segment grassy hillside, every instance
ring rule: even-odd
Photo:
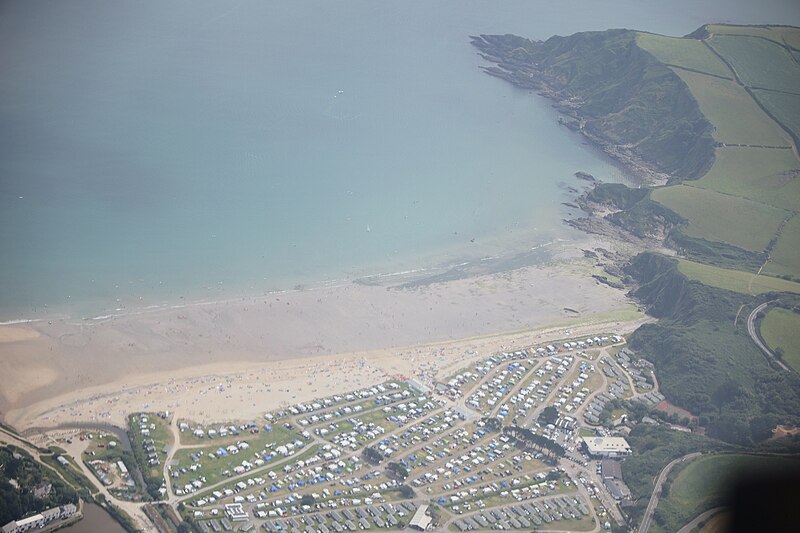
[[[745,89],[733,80],[722,79],[690,71],[676,70],[676,72],[687,85],[698,102],[702,112],[714,126],[714,138],[720,143],[791,147],[791,137],[765,113]]]
[[[797,279],[797,273],[800,272],[800,216],[795,215],[784,227],[781,232],[781,236],[777,241],[771,253],[769,262],[765,265],[764,272],[774,275],[787,276]]]
[[[800,314],[791,310],[779,308],[769,310],[760,324],[760,335],[772,350],[779,350],[784,361],[800,373]]]
[[[763,89],[752,89],[751,92],[761,105],[781,124],[793,134],[795,139],[800,138],[800,94],[795,94]],[[796,61],[800,62],[800,51],[796,57]]]
[[[734,321],[741,308],[742,317],[764,299],[713,287],[688,279],[678,268],[678,260],[648,253],[637,256],[626,272],[641,282],[635,294],[648,308],[649,313],[660,319],[658,323],[641,326],[630,339],[631,347],[654,362],[662,391],[672,403],[700,417],[701,425],[707,425],[710,436],[741,445],[752,445],[769,437],[771,429],[782,420],[791,425],[800,424],[800,377],[772,367],[747,335],[744,320]]]
[[[668,38],[644,33],[638,36],[638,44],[669,65],[683,80],[714,127],[713,136],[717,142],[714,163],[707,173],[695,181],[656,190],[649,197],[686,220],[686,225],[674,229],[670,239],[688,258],[723,268],[727,271],[693,269],[696,279],[707,279],[716,286],[741,290],[742,280],[749,277],[732,271],[754,272],[763,267],[763,274],[800,279],[800,223],[792,216],[800,210],[800,164],[794,148],[800,123],[800,65],[793,56],[800,41],[800,28],[709,25],[687,38]],[[756,287],[756,293],[772,289],[768,282]]]
[[[797,209],[800,196],[800,165],[791,150],[769,150],[745,147],[723,147],[717,149],[715,162],[709,172],[701,178],[690,183],[694,186],[759,202],[791,211]]]
[[[797,27],[789,26],[743,25],[733,25],[711,24],[703,27],[702,29],[710,34],[727,35],[735,35],[758,36],[795,49],[800,50],[800,31]]]
[[[633,428],[628,438],[634,454],[622,463],[623,478],[630,489],[634,500],[634,505],[626,510],[634,523],[640,520],[652,492],[655,480],[662,469],[671,461],[689,453],[699,452],[720,451],[732,448],[720,442],[700,435],[676,431],[663,426],[652,426],[640,424]]]
[[[721,59],[700,40],[664,36],[650,33],[638,32],[636,36],[638,46],[653,54],[658,60],[670,66],[674,66],[692,71],[696,71],[733,80],[733,73]]]
[[[779,91],[796,92],[800,82],[800,66],[795,62],[790,50],[784,45],[758,36],[744,35],[734,35],[717,34],[707,40],[708,44],[728,62],[735,72],[742,83],[749,87],[761,87]]]
[[[655,513],[653,531],[667,533],[677,531],[696,516],[709,509],[727,504],[731,489],[737,481],[743,477],[771,470],[779,471],[789,469],[795,470],[800,468],[800,458],[776,457],[733,454],[702,456],[672,471]]]
[[[771,292],[788,292],[800,294],[800,283],[763,275],[735,270],[725,269],[705,264],[679,259],[678,264],[678,270],[689,279],[697,281],[710,286],[749,295],[758,295]]]
[[[750,251],[762,251],[768,246],[783,221],[791,214],[787,211],[745,198],[685,185],[678,185],[654,190],[651,198],[671,209],[687,220],[688,224],[684,230],[687,235],[730,244]]]

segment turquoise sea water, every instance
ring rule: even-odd
[[[303,283],[411,269],[520,250],[576,235],[560,222],[568,214],[562,182],[582,186],[571,174],[582,169],[606,180],[625,179],[619,170],[559,125],[548,102],[483,74],[469,34],[511,32],[537,38],[607,27],[632,27],[680,36],[709,21],[798,23],[794,2],[773,2],[766,8],[744,2],[569,1],[455,2],[276,2],[4,1],[0,7],[0,321],[63,313],[79,318],[177,301],[280,289]]]

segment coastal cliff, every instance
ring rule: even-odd
[[[713,127],[701,112],[686,84],[666,66],[636,44],[635,32],[628,30],[609,30],[601,32],[584,32],[565,37],[555,36],[545,41],[534,41],[513,35],[484,35],[471,37],[473,45],[480,50],[482,57],[496,65],[483,68],[486,73],[506,80],[518,87],[530,90],[555,101],[555,107],[566,116],[561,119],[561,123],[581,133],[604,150],[608,155],[624,164],[637,174],[657,183],[697,179],[705,173],[714,161]]]

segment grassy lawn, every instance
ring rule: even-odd
[[[144,413],[148,418],[147,426],[150,436],[143,436],[140,427],[141,413],[129,416],[130,430],[134,438],[131,445],[136,448],[136,452],[140,452],[143,440],[152,439],[156,454],[160,460],[160,464],[151,466],[145,463],[138,464],[145,478],[163,478],[163,466],[167,456],[164,450],[174,444],[172,434],[167,421],[161,418],[154,413]],[[145,457],[140,453],[139,457]]]
[[[795,277],[800,277],[800,217],[795,216],[785,225],[777,242],[770,255],[770,261],[765,268],[765,272],[770,274],[779,275],[789,274]]]
[[[583,519],[577,520],[570,519],[570,520],[555,521],[548,525],[546,529],[562,531],[590,531],[595,528],[595,525],[590,517],[584,517]]]
[[[700,513],[719,504],[739,475],[762,472],[766,469],[777,469],[800,465],[800,459],[751,456],[747,455],[711,455],[696,459],[671,475],[668,495],[659,502],[653,526],[653,532],[668,532],[676,531]]]
[[[759,294],[774,291],[800,293],[800,284],[794,282],[762,275],[755,276],[751,273],[721,268],[680,259],[678,267],[679,271],[690,279],[702,282],[707,285],[745,294]]]
[[[796,135],[800,136],[800,101],[800,95],[790,94],[765,90],[754,89],[753,92],[758,101],[776,117],[781,124],[790,129]],[[798,59],[800,62],[800,55]]]
[[[783,349],[785,362],[800,372],[800,315],[789,310],[776,308],[768,311],[761,324],[760,331],[761,335],[771,349]]]
[[[691,183],[693,186],[737,196],[791,210],[800,209],[800,180],[792,178],[793,172],[800,169],[800,163],[791,150],[783,150],[743,147],[717,147],[715,161],[708,173],[698,180]]]
[[[316,454],[321,449],[321,445],[311,445],[305,447],[294,455],[287,458],[282,458],[274,462],[274,468],[271,468],[267,465],[257,468],[258,472],[251,471],[247,474],[241,476],[237,476],[231,479],[230,482],[224,484],[219,487],[212,489],[205,489],[199,492],[192,494],[186,501],[187,506],[193,502],[201,498],[206,497],[211,494],[216,490],[222,491],[226,488],[234,488],[237,483],[254,477],[263,476],[271,470],[277,471],[284,466],[288,464],[295,464],[297,461],[304,460]]]
[[[762,38],[750,36],[715,35],[707,42],[732,65],[742,82],[749,86],[762,87],[778,90],[795,92],[800,85],[800,68],[794,60],[788,50],[779,44]]]
[[[739,197],[719,193],[686,185],[678,185],[653,190],[651,198],[677,213],[689,221],[684,231],[687,235],[730,244],[750,251],[763,251],[775,234],[781,223],[788,215],[787,211]]]
[[[648,51],[661,61],[668,64],[701,71],[716,75],[733,79],[733,75],[729,68],[706,46],[700,41],[693,39],[676,38],[649,33],[639,32],[636,36],[638,46]]]
[[[791,139],[756,103],[753,99],[741,86],[734,82],[684,70],[676,69],[675,71],[687,85],[698,102],[701,111],[709,120],[715,128],[714,139],[726,143],[786,146],[791,146]]]
[[[306,441],[296,433],[281,427],[274,427],[272,432],[262,431],[255,435],[248,433],[243,433],[238,436],[239,441],[247,442],[250,447],[237,453],[219,457],[211,457],[218,448],[230,445],[229,439],[204,440],[209,445],[201,448],[187,448],[177,451],[173,458],[176,464],[173,468],[173,472],[184,466],[188,469],[186,473],[170,479],[170,483],[176,482],[181,485],[202,477],[206,477],[206,484],[209,485],[217,482],[224,478],[223,471],[230,470],[233,474],[233,468],[240,465],[244,459],[252,463],[255,459],[254,455],[257,451],[262,456],[265,452],[265,445],[269,443],[275,443],[272,449],[280,445],[296,440]],[[191,456],[203,452],[198,462],[202,465],[195,471],[188,470],[193,463]],[[277,455],[268,464],[277,463],[284,459],[282,456]]]

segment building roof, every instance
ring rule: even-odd
[[[605,484],[614,499],[619,500],[625,499],[629,499],[631,495],[630,491],[626,484],[622,480],[616,479],[606,479]]]
[[[631,453],[631,448],[625,439],[621,437],[583,437],[583,441],[587,448],[590,454],[595,454],[599,455],[615,453],[620,454],[627,454]]]
[[[33,524],[43,520],[45,518],[40,514],[36,514],[30,517],[21,519],[16,521],[17,527],[24,527],[30,525],[28,524]]]
[[[432,521],[432,517],[425,515],[429,505],[421,505],[416,512],[409,523],[409,526],[417,528],[424,531],[428,528]]]
[[[602,474],[604,478],[622,479],[621,463],[617,460],[606,459],[602,461]]]

